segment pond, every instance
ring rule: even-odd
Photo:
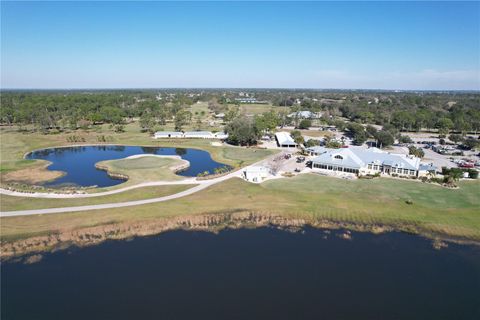
[[[8,262],[3,264],[1,276],[1,319],[284,319],[480,319],[480,252],[478,247],[451,244],[442,250],[433,250],[431,240],[400,233],[390,233],[378,235],[353,232],[351,241],[341,238],[342,231],[329,231],[306,228],[297,233],[270,228],[223,230],[217,234],[205,232],[173,231],[150,237],[136,238],[130,241],[109,241],[96,246],[81,248],[74,248],[47,254],[39,263],[27,264]]]
[[[190,167],[184,171],[177,173],[181,176],[193,177],[206,171],[213,173],[215,168],[224,167],[229,167],[213,160],[208,152],[201,150],[185,148],[168,148],[152,147],[109,145],[104,145],[100,146],[84,146],[52,148],[37,150],[27,154],[26,159],[38,159],[47,160],[52,163],[47,169],[52,170],[64,171],[67,174],[53,181],[43,184],[48,187],[59,187],[72,185],[86,187],[92,186],[105,187],[117,185],[126,181],[109,177],[105,171],[96,169],[95,164],[100,161],[119,159],[138,154],[177,155],[190,162]]]

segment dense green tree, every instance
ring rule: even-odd
[[[320,141],[318,140],[312,139],[308,139],[310,140],[307,140],[304,144],[306,148],[308,148],[318,146],[320,145]]]
[[[472,138],[468,138],[463,141],[463,145],[469,149],[476,149],[480,147],[480,140],[478,139]]]
[[[463,136],[460,134],[450,134],[448,138],[452,141],[452,142],[457,143],[461,142],[463,140]]]
[[[445,117],[438,119],[436,126],[439,132],[439,134],[445,135],[449,133],[450,129],[452,128],[454,124],[453,124],[452,120],[446,117]]]
[[[301,120],[298,126],[299,129],[309,129],[312,125],[312,121],[309,119],[305,119]]]
[[[359,120],[359,122],[364,123],[373,123],[375,116],[372,112],[366,111],[362,111],[358,113],[357,113],[355,117],[355,119]]]
[[[415,123],[415,118],[413,114],[407,111],[398,111],[393,114],[392,123],[397,129],[402,130],[411,130],[413,127]]]
[[[175,131],[182,131],[183,127],[189,124],[192,115],[191,112],[184,110],[180,110],[176,113],[174,122],[175,126]]]
[[[382,148],[384,148],[390,146],[394,143],[394,138],[391,134],[390,132],[381,130],[383,131],[378,131],[375,135],[375,139],[377,140],[377,144]]]
[[[291,132],[291,136],[294,141],[299,145],[303,144],[304,143],[304,139],[300,131],[298,130],[294,130]]]
[[[356,123],[352,123],[348,124],[347,128],[353,140],[354,144],[359,145],[361,145],[367,141],[368,137],[364,127],[360,124]]]
[[[327,141],[325,145],[328,148],[337,149],[342,147],[342,144],[340,142],[332,140],[328,141]]]
[[[347,126],[346,122],[338,119],[334,120],[328,121],[328,124],[334,126],[340,131],[344,131]]]
[[[127,119],[140,118],[147,111],[161,125],[165,125],[167,121],[174,120],[178,112],[188,110],[189,106],[199,101],[209,102],[210,110],[216,113],[233,110],[225,119],[227,123],[238,116],[238,108],[234,108],[231,103],[238,95],[238,91],[225,89],[217,90],[193,90],[166,89],[162,90],[69,91],[43,92],[21,92],[1,91],[0,124],[5,125],[15,125],[45,132],[61,131],[67,128],[74,130],[79,127],[79,121],[84,120],[89,121],[93,124],[122,124]],[[345,117],[350,122],[377,124],[394,136],[398,133],[386,128],[390,125],[397,130],[430,130],[437,127],[444,136],[453,130],[464,135],[471,133],[477,134],[480,130],[480,95],[473,93],[459,93],[453,94],[435,93],[353,92],[332,92],[308,90],[304,91],[276,90],[256,90],[252,93],[260,100],[273,101],[272,111],[281,118],[280,125],[287,125],[291,119],[284,115],[299,110],[322,111],[324,117],[323,121],[342,130],[344,126],[338,116]],[[301,104],[294,104],[295,99],[300,99]],[[246,105],[245,112],[251,113]]]
[[[390,133],[394,137],[399,135],[399,131],[396,127],[391,124],[385,124],[382,129],[384,131],[386,131]]]
[[[227,142],[235,145],[254,145],[259,138],[260,134],[255,125],[254,120],[243,116],[241,116],[234,119],[229,123],[225,126],[225,132],[229,134]]]
[[[140,118],[139,121],[139,123],[143,131],[147,131],[152,132],[156,124],[155,118],[153,116],[150,112],[144,112]]]
[[[424,156],[424,152],[421,148],[417,148],[414,146],[409,146],[409,154],[421,158],[425,157]]]
[[[450,168],[442,167],[442,173],[444,176],[444,182],[452,184],[450,183],[452,183],[459,180],[463,177],[464,171],[463,169],[459,168]]]
[[[411,136],[405,135],[401,135],[398,137],[399,143],[413,143],[413,140],[409,137]]]
[[[256,127],[259,132],[270,132],[274,130],[278,125],[280,125],[281,120],[278,114],[273,111],[269,111],[255,117],[255,123]]]
[[[232,121],[238,117],[239,113],[239,107],[232,107],[234,108],[230,108],[226,113],[224,117],[224,121],[227,123],[231,121]]]
[[[378,130],[374,127],[371,125],[367,125],[365,129],[368,135],[368,136],[373,138],[377,134]]]

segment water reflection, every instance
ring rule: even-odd
[[[223,230],[218,233],[175,231],[131,241],[112,241],[96,246],[48,254],[40,262],[30,265],[6,263],[2,268],[1,278],[2,288],[1,310],[3,319],[84,319],[92,318],[105,319],[366,319],[478,319],[480,302],[480,257],[478,248],[454,245],[439,251],[432,248],[431,241],[410,235],[395,233],[378,235],[353,233],[353,241],[339,238],[340,231],[326,232],[309,228],[297,233],[268,228]]]
[[[102,145],[98,146],[82,146],[44,149],[35,151],[27,155],[26,159],[42,159],[52,162],[48,169],[66,172],[66,175],[54,181],[44,184],[49,187],[57,187],[70,185],[107,187],[119,184],[125,181],[109,177],[106,172],[95,168],[95,163],[106,160],[121,159],[132,155],[141,154],[177,155],[190,162],[190,167],[178,174],[184,176],[195,176],[206,171],[214,174],[215,168],[229,167],[213,160],[208,152],[196,149],[147,147],[114,145]]]

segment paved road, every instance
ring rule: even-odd
[[[201,180],[197,181],[194,177],[190,179],[181,180],[175,181],[166,181],[150,182],[142,183],[135,185],[112,190],[103,192],[91,193],[62,194],[48,193],[40,192],[28,193],[8,190],[0,188],[0,193],[5,195],[22,197],[39,198],[65,199],[66,198],[89,198],[94,197],[105,196],[119,193],[127,191],[138,188],[155,186],[176,185],[190,185],[207,183],[210,180]]]
[[[54,208],[44,209],[26,210],[14,211],[0,212],[0,217],[8,217],[43,214],[62,213],[70,212],[83,211],[106,209],[116,208],[140,205],[152,203],[161,202],[183,197],[197,192],[206,188],[218,182],[207,183],[204,183],[184,191],[175,194],[162,197],[143,200],[131,201],[125,202],[94,205],[77,206],[73,207]]]
[[[195,193],[216,184],[234,177],[241,177],[242,171],[246,168],[243,168],[224,176],[209,180],[201,180],[199,181],[192,179],[178,181],[164,182],[152,182],[110,191],[100,194],[104,195],[116,193],[140,187],[156,185],[161,185],[198,184],[195,186],[187,190],[175,194],[151,199],[112,203],[94,205],[90,205],[71,207],[52,208],[28,210],[10,211],[0,212],[0,217],[7,217],[33,215],[44,214],[62,213],[93,210],[108,209],[132,206],[161,202],[179,198]],[[251,165],[253,166],[268,162],[272,158],[277,155],[273,155],[269,157]],[[31,194],[35,197],[48,197],[44,194]],[[9,194],[8,190],[0,189],[0,193],[5,194]],[[64,196],[53,194],[53,198],[59,198]],[[97,197],[100,193],[92,194]],[[22,196],[27,196],[27,194],[18,194]],[[84,195],[75,195],[78,196],[86,196]]]
[[[194,182],[199,185],[178,193],[166,196],[150,199],[113,203],[68,207],[27,210],[11,211],[0,212],[0,217],[7,217],[31,215],[44,214],[60,213],[95,210],[116,208],[140,205],[171,200],[183,197],[200,191],[220,182],[227,180],[234,177],[240,177],[242,169],[211,180],[202,180]],[[174,184],[182,184],[181,181],[174,182],[161,182],[157,185]],[[192,180],[186,180],[183,184],[192,184]]]

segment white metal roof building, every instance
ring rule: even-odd
[[[392,175],[393,174],[400,175],[417,176],[420,165],[420,159],[416,157],[400,154],[394,154],[386,152],[376,148],[351,147],[349,148],[331,149],[319,147],[306,149],[318,156],[312,160],[312,168],[336,171],[340,171],[362,175],[379,173]]]
[[[293,147],[297,147],[297,145],[288,132],[276,132],[275,135],[276,140],[279,147],[283,147],[288,148]]]
[[[155,139],[162,138],[179,138],[183,137],[183,132],[162,131],[157,131],[159,132],[155,132],[154,137]]]
[[[213,133],[209,131],[191,131],[183,133],[184,132],[163,131],[159,131],[154,134],[154,138],[156,139],[161,138],[193,138],[214,139],[218,139],[223,140],[228,138],[228,134],[221,132]]]
[[[187,138],[199,138],[208,139],[215,138],[215,137],[212,132],[208,131],[188,131],[184,133],[184,137]]]

